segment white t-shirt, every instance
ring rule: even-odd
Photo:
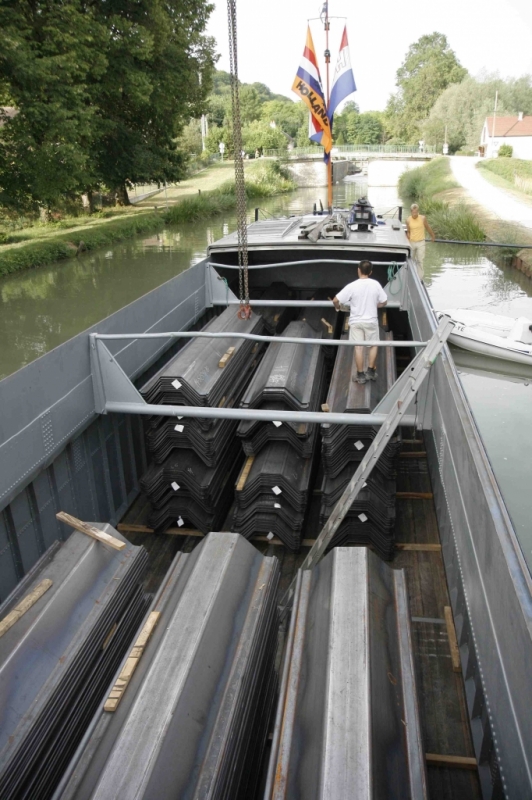
[[[350,305],[350,311],[349,324],[351,325],[360,321],[377,321],[378,317],[377,310],[377,304],[387,302],[387,296],[379,282],[370,278],[360,278],[346,286],[336,295],[341,305]]]

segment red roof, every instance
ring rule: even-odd
[[[502,116],[496,117],[495,128],[495,133],[493,133],[493,117],[487,117],[488,136],[505,137],[532,136],[532,116],[523,116],[522,120],[519,120],[518,116]]]

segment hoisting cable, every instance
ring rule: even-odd
[[[228,18],[229,46],[233,132],[236,207],[237,223],[240,307],[237,316],[242,319],[249,319],[252,313],[249,301],[248,259],[247,236],[247,200],[245,187],[244,168],[242,150],[242,141],[239,92],[237,48],[237,27],[236,0],[227,0]]]

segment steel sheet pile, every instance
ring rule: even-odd
[[[149,523],[154,529],[162,531],[173,525],[195,527],[206,533],[221,526],[232,500],[232,490],[240,452],[235,440],[236,421],[184,418],[154,417],[148,421],[147,447],[159,466],[152,466],[144,476],[141,483],[154,507]],[[259,347],[256,342],[234,338],[210,339],[191,339],[168,364],[140,391],[148,403],[215,407],[231,407],[237,403],[256,365]],[[250,320],[240,320],[233,308],[229,308],[219,316],[210,321],[205,331],[262,334],[263,326],[262,316],[254,314]]]
[[[242,440],[245,453],[250,456],[236,484],[236,506],[233,527],[245,536],[260,533],[277,535],[291,550],[299,550],[305,513],[307,507],[313,460],[318,437],[317,424],[241,421],[236,432]],[[242,408],[259,408],[277,411],[282,410],[314,411],[319,409],[324,388],[325,368],[322,348],[310,344],[282,343],[283,336],[298,338],[322,338],[322,330],[316,330],[306,321],[302,319],[291,323],[280,337],[280,342],[270,345],[241,402]]]
[[[81,533],[75,531],[63,545],[54,544],[0,609],[1,619],[44,580],[52,581],[50,587],[37,601],[0,639],[0,797],[4,800],[44,800],[51,796],[131,642],[146,610],[147,601],[142,589],[142,581],[148,559],[145,549],[128,544],[124,550],[116,551]],[[96,525],[119,539],[126,541],[110,525]]]
[[[358,495],[333,539],[332,546],[346,544],[372,545],[383,559],[392,559],[395,545],[396,461],[400,446],[400,433],[392,439],[379,459],[363,491]],[[364,426],[322,425],[322,462],[324,471],[320,525],[325,523],[376,435],[377,430]],[[335,412],[370,413],[394,383],[396,376],[393,348],[379,347],[377,363],[377,381],[359,385],[351,379],[357,374],[354,354],[351,348],[339,347],[327,399],[328,411]]]
[[[100,710],[93,721],[92,735],[72,763],[60,795],[61,800],[110,800],[196,798],[252,799],[256,795],[259,772],[276,690],[274,659],[277,635],[276,591],[279,579],[279,566],[276,558],[265,558],[237,533],[211,533],[190,555],[178,554],[150,611],[160,611],[160,619],[115,712]]]
[[[298,573],[264,800],[287,800],[298,797],[308,800],[351,800],[355,798],[395,798],[399,800],[424,800],[427,796],[424,747],[422,742],[417,701],[408,604],[404,571],[391,569],[366,548],[336,548],[314,569]]]

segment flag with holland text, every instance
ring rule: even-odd
[[[308,26],[306,42],[302,59],[293,84],[292,89],[305,104],[308,108],[311,116],[311,128],[312,134],[310,138],[322,144],[327,155],[330,151],[332,144],[331,130],[323,92],[317,59],[311,33]]]

